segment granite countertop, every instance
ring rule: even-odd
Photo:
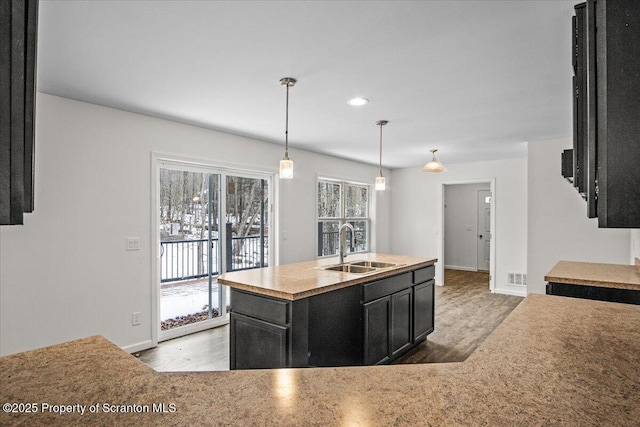
[[[476,425],[500,426],[565,425],[637,425],[640,415],[640,306],[533,294],[528,296],[464,363],[438,364],[185,373],[157,373],[102,337],[93,337],[0,358],[0,403],[35,403],[39,413],[0,413],[0,425],[154,425],[285,426]],[[69,406],[65,414],[51,412],[52,405],[84,405],[85,415],[80,415],[81,406]],[[144,411],[147,407],[149,412],[119,413],[113,409]],[[154,402],[157,410],[164,404],[165,413],[153,412]],[[90,413],[90,405],[96,405],[97,413]]]
[[[325,258],[317,260],[235,272],[225,273],[218,277],[219,283],[235,288],[288,300],[296,300],[354,285],[371,281],[434,264],[438,260],[434,258],[422,258],[400,255],[368,253],[366,254],[353,254],[345,257],[344,262],[351,262],[363,260],[389,262],[403,265],[396,267],[379,270],[373,273],[359,274],[322,270],[317,267],[333,265],[338,263],[338,257]]]
[[[580,262],[566,261],[559,261],[547,274],[544,279],[549,282],[612,288],[636,290],[640,291],[640,266]]]

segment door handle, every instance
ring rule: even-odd
[[[479,239],[482,239],[483,237],[483,235],[479,235]]]

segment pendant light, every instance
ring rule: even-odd
[[[430,151],[432,154],[432,160],[424,165],[424,167],[420,170],[423,172],[445,172],[446,170],[442,164],[436,159],[435,154],[438,150],[436,149],[431,149]]]
[[[381,167],[382,161],[382,126],[386,125],[389,122],[386,120],[380,120],[375,123],[380,127],[380,132],[379,155],[379,175],[375,181],[375,190],[380,191],[385,191],[385,179],[382,173],[382,165]]]
[[[293,161],[289,159],[288,152],[288,123],[289,101],[289,88],[295,85],[297,81],[295,78],[285,77],[280,80],[280,84],[286,87],[286,116],[285,139],[285,151],[284,158],[280,161],[279,170],[279,179],[293,179]]]

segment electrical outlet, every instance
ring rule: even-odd
[[[132,326],[136,326],[141,324],[141,312],[136,312],[132,313]]]
[[[515,284],[515,277],[514,273],[508,273],[508,284]]]
[[[140,250],[140,241],[139,237],[127,237],[126,242],[126,250],[129,251],[135,251]]]
[[[517,273],[516,275],[515,273],[515,285],[522,285],[522,275],[521,273]]]

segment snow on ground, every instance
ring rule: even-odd
[[[162,284],[161,289],[160,312],[160,319],[165,320],[177,317],[201,312],[207,309],[208,303],[208,280],[202,280],[197,281],[193,280],[181,283],[175,282],[168,284]],[[219,301],[219,285],[215,282],[213,283],[212,302],[213,308],[218,309]]]

